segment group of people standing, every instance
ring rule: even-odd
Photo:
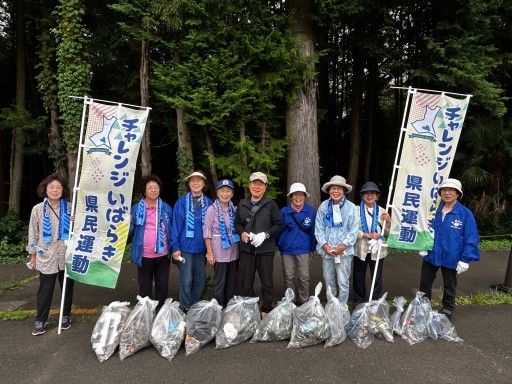
[[[138,295],[158,300],[158,311],[168,296],[169,271],[171,262],[179,267],[179,303],[184,312],[201,299],[206,283],[206,263],[214,267],[213,297],[224,307],[234,295],[255,296],[254,281],[257,271],[261,284],[261,316],[265,316],[273,309],[273,268],[276,249],[280,250],[285,288],[294,289],[296,305],[300,305],[309,299],[309,266],[315,251],[321,256],[324,283],[342,303],[348,303],[351,273],[354,304],[382,296],[382,269],[387,250],[382,245],[391,225],[391,216],[377,203],[381,192],[375,183],[367,182],[360,189],[361,202],[358,207],[345,197],[353,189],[342,176],[335,175],[321,187],[329,196],[317,210],[306,202],[309,195],[303,183],[293,183],[288,193],[289,203],[280,209],[275,201],[264,196],[269,180],[263,172],[253,172],[249,178],[249,194],[235,206],[232,201],[235,187],[231,180],[223,179],[218,181],[215,202],[206,196],[207,178],[202,171],[194,171],[184,179],[188,193],[179,198],[173,208],[161,199],[162,182],[157,175],[143,176],[141,187],[142,198],[131,209],[129,237],[131,241],[131,261],[137,265]],[[436,233],[433,250],[426,255],[423,262],[420,287],[429,298],[437,269],[442,268],[444,288],[442,311],[450,317],[454,308],[457,274],[467,270],[469,262],[478,260],[478,233],[475,220],[470,211],[457,201],[462,195],[461,183],[454,179],[448,179],[438,188],[442,201],[434,221]],[[64,199],[66,191],[64,181],[57,176],[47,176],[37,189],[44,201],[33,208],[29,228],[29,244],[26,249],[32,257],[28,265],[40,271],[40,285],[37,297],[37,312],[33,335],[44,333],[56,278],[62,283],[64,272],[65,242],[69,234],[69,205]],[[69,329],[73,286],[71,278],[65,297],[62,329]],[[367,298],[366,283],[367,269],[374,275],[377,257],[379,261],[372,298]]]

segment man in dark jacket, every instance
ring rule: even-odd
[[[251,196],[241,200],[238,205],[235,216],[235,229],[242,236],[239,243],[240,257],[238,274],[240,278],[238,282],[237,293],[242,296],[255,296],[253,285],[256,270],[262,283],[263,304],[261,310],[263,317],[272,310],[273,292],[273,258],[276,250],[275,237],[279,235],[283,227],[279,208],[273,200],[264,197],[268,181],[266,175],[261,172],[254,172],[249,179],[249,187]]]

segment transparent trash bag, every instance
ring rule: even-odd
[[[402,329],[401,318],[403,314],[404,310],[404,307],[407,301],[404,296],[398,296],[393,299],[393,305],[396,309],[392,315],[391,313],[390,320],[393,330],[396,334],[401,335]]]
[[[386,300],[387,292],[379,299],[370,301],[368,305],[371,328],[374,335],[379,338],[389,342],[394,342],[393,335],[393,331],[391,323],[389,317],[389,306]]]
[[[285,292],[285,295],[275,308],[264,318],[259,321],[257,325],[256,330],[250,342],[254,343],[258,341],[276,341],[290,339],[293,325],[293,320],[292,311],[296,306],[293,302],[295,295],[292,289],[288,288]]]
[[[337,297],[332,294],[330,286],[327,286],[327,303],[325,307],[325,312],[328,319],[330,330],[330,335],[325,342],[324,347],[332,347],[339,344],[345,340],[347,336],[345,328],[350,320],[350,313],[346,303],[341,303]]]
[[[455,327],[445,314],[433,310],[429,318],[429,322],[431,322],[431,326],[439,337],[452,342],[463,342],[462,338],[458,337]]]
[[[150,338],[151,327],[155,314],[155,310],[158,304],[158,301],[152,300],[147,297],[142,298],[138,295],[137,298],[138,302],[131,312],[124,328],[121,334],[119,348],[120,359],[122,360],[138,351],[151,345]]]
[[[423,304],[422,306],[424,293],[420,291],[418,291],[414,300],[409,305],[403,315],[401,322],[402,324],[401,337],[411,345],[421,342],[427,339],[429,334],[427,321],[428,319],[428,314]]]
[[[92,347],[99,361],[102,362],[108,359],[115,351],[119,344],[121,333],[124,328],[131,311],[129,307],[130,302],[123,302],[115,301],[103,308],[102,312],[95,325],[92,332],[91,339]]]
[[[287,347],[290,348],[300,348],[315,345],[327,339],[330,335],[329,321],[318,297],[322,288],[322,284],[320,281],[315,288],[315,295],[310,297],[308,301],[299,307],[293,308],[293,325],[290,342]]]
[[[186,331],[185,344],[186,356],[196,352],[205,345],[215,338],[221,322],[222,306],[218,304],[217,300],[213,299],[211,301],[201,300],[190,307],[188,312],[185,317],[186,325]]]
[[[369,307],[371,303],[360,303],[355,309],[352,314],[349,322],[346,327],[347,331],[347,337],[355,343],[358,347],[362,348],[366,348],[373,342],[374,338],[374,334],[372,330],[372,326],[370,318],[371,312]]]
[[[162,357],[163,357],[170,361],[174,358],[185,338],[185,315],[179,307],[180,302],[176,301],[168,297],[155,318],[151,329],[150,340]]]
[[[228,303],[222,314],[221,323],[216,338],[216,349],[225,348],[239,344],[247,340],[253,336],[257,325],[260,320],[260,312],[258,306],[259,297],[250,297],[234,296]]]

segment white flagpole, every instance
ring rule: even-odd
[[[79,188],[77,187],[78,181],[83,144],[82,145],[85,122],[85,118],[87,109],[87,105],[92,103],[92,99],[90,99],[86,96],[83,97],[84,103],[82,117],[77,159],[72,199],[71,208],[71,216],[74,216],[75,212],[76,202],[76,195]],[[63,282],[59,317],[58,332],[59,336],[61,332],[61,326],[63,314],[65,296],[67,284],[67,267],[65,262],[65,270]],[[72,240],[73,234],[74,221],[71,221],[70,224],[69,238],[67,241],[67,245]],[[77,97],[69,96],[75,98]]]
[[[417,89],[414,89],[411,87],[407,88],[408,90],[408,94],[405,107],[399,138],[391,180],[390,183],[386,205],[386,212],[388,212],[391,207],[390,204],[394,188],[393,187],[396,175],[397,170],[399,167],[398,162],[400,150],[402,143],[403,138],[407,129],[406,122],[406,118],[408,114],[409,104],[412,95],[416,93]],[[373,293],[375,285],[376,278],[378,270],[379,262],[381,251],[381,247],[386,246],[387,248],[387,244],[380,244],[378,249],[376,262],[375,265],[369,297],[369,301],[372,300]],[[385,231],[386,223],[381,228],[379,233],[382,237]],[[398,87],[391,87],[394,88],[400,88]]]

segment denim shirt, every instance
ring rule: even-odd
[[[322,202],[317,212],[315,223],[315,236],[317,240],[317,250],[320,255],[325,258],[328,258],[332,256],[327,255],[322,247],[325,243],[331,246],[339,246],[343,244],[347,247],[346,251],[347,255],[354,255],[354,245],[357,239],[359,230],[359,224],[357,211],[357,207],[351,202],[347,200],[341,209],[342,223],[341,227],[329,227],[323,222],[328,210],[329,199]]]

